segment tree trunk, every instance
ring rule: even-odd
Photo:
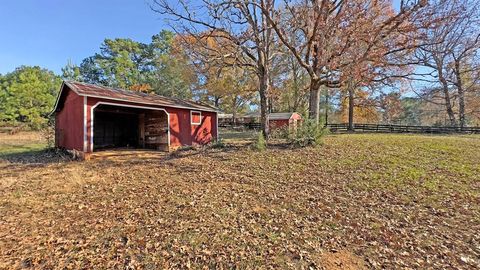
[[[293,104],[292,111],[295,112],[298,110],[300,97],[299,90],[298,73],[298,69],[296,64],[291,62],[292,66],[291,66],[293,82],[294,95],[293,96],[294,101]],[[290,98],[289,101],[287,102],[290,102]]]
[[[260,120],[261,124],[262,132],[266,140],[268,140],[269,135],[269,131],[268,108],[268,95],[270,85],[269,82],[269,76],[268,71],[265,67],[259,70],[261,71],[259,75],[260,83],[260,87],[259,91],[260,97],[260,113],[261,111]]]
[[[320,92],[320,85],[321,87],[319,80],[315,80],[311,79],[310,85],[309,108],[309,117],[310,119],[315,121],[315,123],[319,124],[319,112]]]
[[[256,45],[260,48],[257,48],[258,57],[257,60],[257,70],[260,82],[260,86],[259,93],[260,91],[261,120],[262,132],[264,137],[267,142],[269,138],[269,121],[268,117],[269,105],[269,98],[271,82],[270,75],[270,47],[272,44],[272,37],[271,33],[272,29],[266,18],[266,14],[262,11],[261,18],[262,28],[265,32],[261,34],[261,42],[257,42]],[[263,7],[270,11],[268,12],[273,12],[273,1],[269,0],[271,1],[262,2]]]
[[[348,87],[348,98],[349,102],[348,113],[348,130],[350,131],[354,131],[354,87],[349,83],[347,87]]]
[[[464,91],[463,86],[462,86],[458,88],[459,102],[459,123],[462,130],[464,128],[466,124],[465,113],[465,102]]]
[[[328,125],[328,118],[329,102],[329,91],[327,87],[325,90],[325,94],[326,92],[325,99],[325,126]]]
[[[442,86],[442,90],[444,94],[446,109],[450,122],[451,127],[452,126],[457,126],[457,124],[453,110],[448,86],[448,83],[443,74],[443,65],[437,59],[437,67],[438,77],[440,82]]]
[[[272,113],[274,111],[273,104],[273,98],[271,97],[269,98],[268,99],[268,103],[267,101],[268,106],[268,110],[267,113]]]
[[[448,84],[445,79],[440,79],[442,82],[442,89],[444,93],[445,98],[444,96],[445,101],[446,109],[450,122],[450,125],[453,126],[457,126],[457,123],[454,112],[452,107],[450,93],[449,94]]]
[[[232,108],[232,122],[235,127],[237,116],[237,97],[236,95],[233,99]]]
[[[465,126],[465,92],[463,86],[463,82],[460,71],[460,63],[457,59],[455,62],[455,69],[456,83],[459,99],[459,120],[461,129],[463,129]]]

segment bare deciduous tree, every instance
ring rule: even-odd
[[[431,27],[424,30],[425,45],[419,46],[414,57],[416,61],[427,70],[419,79],[427,83],[425,97],[435,97],[434,92],[441,90],[444,105],[451,125],[464,127],[466,123],[466,93],[473,91],[478,88],[480,65],[479,59],[480,39],[480,10],[476,1],[468,0],[438,0],[431,3],[430,8],[436,12],[430,12],[431,16],[430,20],[438,22]]]
[[[269,134],[268,125],[268,97],[271,86],[270,66],[274,55],[272,46],[274,38],[273,31],[266,17],[273,9],[275,0],[253,0],[245,1],[227,0],[223,1],[205,0],[198,2],[159,0],[154,0],[152,10],[168,16],[175,30],[182,35],[189,37],[188,44],[194,44],[197,48],[190,51],[207,65],[226,66],[240,66],[252,69],[258,79],[258,90],[260,97],[261,121],[263,134],[267,139]],[[210,46],[212,38],[220,46]],[[192,37],[196,42],[191,42]]]
[[[264,8],[264,13],[278,36],[279,40],[287,47],[301,66],[307,70],[310,78],[310,91],[309,110],[310,118],[319,120],[319,108],[320,90],[322,86],[337,88],[346,82],[346,78],[355,74],[365,76],[369,74],[348,71],[351,67],[361,65],[372,65],[376,62],[375,58],[382,57],[389,54],[412,48],[410,33],[416,29],[409,21],[427,1],[402,1],[399,11],[395,12],[390,1],[366,1],[330,0],[284,0],[284,6],[276,8],[274,12]]]

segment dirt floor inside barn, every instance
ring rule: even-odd
[[[346,269],[451,268],[468,269],[480,267],[480,136],[437,136],[360,134],[328,135],[323,146],[316,148],[292,149],[280,145],[263,152],[257,152],[248,148],[248,137],[237,143],[230,134],[225,148],[191,149],[170,154],[141,151],[115,151],[101,153],[88,162],[69,161],[57,155],[42,152],[42,138],[32,132],[14,135],[0,134],[0,269],[25,268],[63,269],[76,268],[158,269],[162,268],[277,269]]]

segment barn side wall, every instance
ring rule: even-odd
[[[269,126],[271,129],[286,128],[284,127],[294,128],[295,126],[295,120],[300,121],[301,121],[302,118],[300,114],[296,113],[293,113],[290,119],[281,119],[269,120]]]
[[[191,124],[191,110],[174,108],[166,108],[170,115],[170,135],[171,139],[170,143],[173,148],[187,145],[200,144],[206,144],[217,138],[217,133],[216,112],[209,112],[201,111],[201,122],[199,125]]]
[[[269,120],[269,125],[270,129],[277,129],[287,127],[289,126],[289,119],[277,119],[273,120]]]
[[[79,151],[83,151],[83,139],[84,131],[83,133],[84,113],[84,98],[76,94],[72,91],[68,89],[65,89],[65,100],[63,104],[63,108],[58,112],[56,112],[55,131],[55,141],[56,147],[70,149],[75,149]]]
[[[217,125],[216,120],[217,114],[212,112],[202,112],[202,117],[200,125],[191,125],[191,134],[193,143],[198,144],[206,144],[212,141],[217,139]]]

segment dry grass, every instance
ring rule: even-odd
[[[275,147],[264,152],[251,151],[247,147],[233,146],[222,149],[192,150],[172,154],[140,152],[123,152],[106,153],[88,162],[0,162],[0,268],[30,267],[43,268],[142,268],[147,269],[170,268],[236,268],[245,269],[268,268],[312,268],[345,269],[349,267],[392,268],[479,268],[480,246],[480,151],[480,136],[423,136],[370,134],[329,136],[321,148],[287,149]]]
[[[44,149],[47,145],[39,132],[22,132],[15,135],[11,135],[5,132],[0,132],[0,156],[31,151],[36,151]]]

